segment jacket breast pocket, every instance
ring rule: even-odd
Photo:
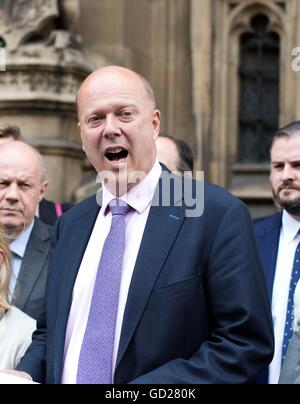
[[[189,278],[164,286],[162,286],[156,289],[156,296],[159,298],[169,298],[174,296],[178,296],[184,294],[190,293],[195,291],[200,288],[201,282],[201,275],[199,274]]]

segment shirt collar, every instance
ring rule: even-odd
[[[300,222],[295,219],[290,215],[288,213],[286,210],[283,210],[282,221],[282,234],[285,239],[286,239],[288,243],[292,242],[298,235],[300,228]]]
[[[135,210],[140,213],[143,213],[149,205],[152,202],[157,185],[162,172],[162,169],[157,159],[153,166],[148,174],[140,183],[136,185],[127,193],[123,195],[119,198],[132,207]],[[105,184],[102,184],[102,188],[103,192],[102,197],[102,212],[106,212],[107,207],[112,200],[116,198],[106,187]]]
[[[34,226],[35,220],[33,220],[30,226],[23,232],[13,241],[10,244],[10,248],[12,252],[16,255],[21,258],[25,257],[24,256],[28,241],[30,237],[32,230]]]

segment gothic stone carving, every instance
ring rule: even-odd
[[[72,72],[38,71],[29,70],[27,71],[13,71],[1,73],[0,78],[0,103],[4,101],[32,100],[43,101],[63,102],[74,105],[75,101],[76,93],[83,79],[82,75],[76,75]]]
[[[29,37],[32,33],[37,32],[43,28],[48,21],[57,17],[59,13],[58,8],[57,0],[0,0],[0,35],[4,41],[7,49],[13,51]]]

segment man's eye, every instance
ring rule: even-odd
[[[4,188],[6,185],[6,183],[4,182],[0,182],[0,188]]]
[[[122,111],[120,114],[122,117],[127,118],[131,117],[132,116],[132,112],[130,111]]]
[[[94,116],[88,119],[88,123],[92,123],[91,124],[98,122],[101,118],[98,116]]]

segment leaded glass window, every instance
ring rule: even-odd
[[[279,36],[274,32],[268,32],[269,19],[264,15],[260,14],[252,18],[251,23],[252,32],[243,33],[240,38],[239,92],[239,135],[238,162],[246,164],[250,164],[265,163],[269,161],[269,149],[272,136],[278,127],[279,109]]]

